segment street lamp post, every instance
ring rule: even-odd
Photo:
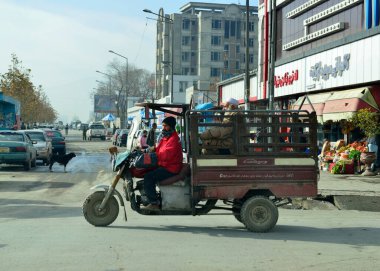
[[[156,15],[157,16],[164,19],[165,21],[171,24],[171,28],[170,32],[171,38],[171,62],[170,60],[171,66],[171,83],[170,98],[170,102],[173,103],[174,99],[174,68],[173,70],[174,66],[174,23],[173,19],[163,16],[148,9],[144,9],[143,12],[144,12]],[[164,64],[163,62],[165,61],[162,61],[163,65]]]
[[[128,58],[118,53],[113,51],[114,50],[109,50],[109,52],[125,59],[126,59],[126,79],[125,88],[124,109],[122,113],[123,118],[121,121],[121,125],[124,126],[120,128],[126,128],[125,125],[127,123],[128,119],[128,86],[127,88],[128,82]]]

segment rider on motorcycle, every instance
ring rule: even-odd
[[[170,116],[164,119],[162,123],[163,128],[160,137],[161,139],[156,147],[152,147],[150,151],[156,151],[158,163],[158,168],[145,174],[144,179],[144,189],[149,202],[148,206],[142,206],[141,209],[156,210],[160,208],[160,203],[158,199],[157,200],[155,185],[160,182],[177,174],[182,170],[182,149],[179,137],[175,129],[176,123],[176,119]]]

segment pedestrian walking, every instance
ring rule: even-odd
[[[67,137],[68,133],[68,128],[69,130],[68,124],[66,124],[65,129],[65,134]]]
[[[87,129],[88,128],[84,125],[83,124],[82,133],[82,137],[83,141],[86,141],[87,139],[86,135]]]

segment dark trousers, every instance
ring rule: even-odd
[[[160,167],[156,169],[145,174],[144,179],[144,189],[147,197],[149,201],[149,203],[154,204],[158,204],[156,194],[156,184],[166,179],[175,175],[177,175],[168,171],[164,168]]]

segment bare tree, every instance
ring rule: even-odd
[[[91,94],[93,98],[94,94],[107,94],[115,96],[115,105],[117,114],[120,119],[123,126],[125,125],[127,120],[128,100],[131,97],[140,97],[140,101],[149,100],[149,101],[154,100],[153,94],[154,90],[154,77],[152,73],[144,69],[139,69],[132,64],[127,66],[126,63],[115,60],[108,64],[107,69],[107,74],[111,75],[109,85],[103,82],[99,83],[95,91]],[[109,89],[106,89],[108,85]]]

